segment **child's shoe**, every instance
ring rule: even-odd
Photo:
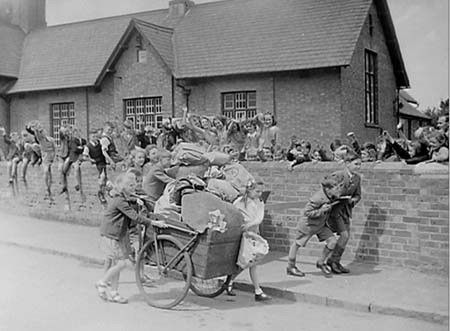
[[[111,298],[109,300],[110,302],[122,304],[127,304],[128,302],[128,300],[120,295],[117,291],[111,291]]]
[[[99,282],[96,283],[95,286],[97,290],[98,296],[104,301],[109,301],[109,299],[107,289],[108,288],[107,284],[104,283],[99,281]]]
[[[255,294],[255,301],[260,302],[268,301],[272,300],[272,297],[264,293],[260,293],[262,294]]]
[[[98,195],[97,193],[100,202],[102,205],[106,205],[107,203],[107,201],[102,191],[98,191]]]
[[[288,275],[300,277],[304,277],[305,275],[306,274],[301,271],[295,266],[288,266],[286,269],[287,276]]]

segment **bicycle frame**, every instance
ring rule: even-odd
[[[172,263],[178,262],[177,259],[185,252],[189,252],[189,251],[193,245],[197,240],[199,233],[194,231],[172,225],[168,225],[168,228],[174,229],[180,231],[193,235],[193,236],[182,248],[175,256],[171,258],[164,268],[162,270],[163,273],[166,273],[168,268],[174,264]],[[160,249],[158,243],[158,236],[161,229],[153,226],[153,240],[155,247],[156,257],[156,261],[158,269],[161,267],[159,251]]]

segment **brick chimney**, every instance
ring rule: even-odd
[[[5,0],[8,2],[12,3],[12,12],[11,23],[20,26],[25,33],[27,33],[36,28],[46,27],[46,0]]]
[[[194,2],[190,0],[173,0],[169,1],[169,16],[173,18],[182,17],[186,14],[189,9],[194,6]]]

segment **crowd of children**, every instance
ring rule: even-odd
[[[137,195],[145,195],[149,210],[162,195],[167,184],[175,181],[168,171],[177,148],[181,142],[192,143],[202,147],[205,152],[216,151],[228,154],[231,160],[266,161],[286,159],[289,163],[289,170],[305,162],[337,161],[344,163],[344,170],[331,174],[322,181],[322,188],[310,198],[298,227],[298,235],[291,247],[286,271],[288,275],[303,277],[304,273],[296,265],[298,249],[305,246],[313,236],[326,243],[323,252],[316,265],[325,275],[347,273],[348,269],[341,265],[340,260],[349,239],[352,210],[361,198],[361,186],[358,172],[362,162],[387,161],[402,161],[409,164],[436,162],[443,163],[448,162],[448,115],[440,117],[436,127],[421,127],[414,133],[415,141],[407,140],[400,125],[396,128],[399,138],[394,139],[389,132],[383,131],[376,143],[365,143],[360,145],[354,133],[348,133],[348,143],[344,144],[338,139],[333,141],[328,149],[317,144],[313,149],[309,141],[292,137],[290,145],[286,150],[280,146],[280,133],[272,114],[258,114],[253,119],[241,122],[218,116],[211,119],[205,116],[190,115],[184,109],[183,118],[175,120],[164,119],[160,130],[147,126],[142,131],[135,131],[131,122],[118,123],[106,122],[103,128],[91,130],[87,141],[81,137],[80,130],[72,125],[63,124],[59,131],[59,146],[38,121],[31,121],[21,133],[13,132],[9,134],[1,127],[6,148],[4,152],[10,184],[17,180],[19,165],[22,164],[20,175],[22,180],[26,181],[28,165],[42,167],[46,198],[52,199],[52,165],[58,158],[59,164],[58,170],[62,194],[68,194],[68,170],[73,169],[76,180],[75,190],[83,194],[81,167],[82,162],[91,162],[98,171],[98,198],[105,209],[105,216],[101,226],[101,245],[106,257],[104,276],[96,283],[97,292],[102,299],[118,303],[128,302],[118,292],[118,279],[121,271],[126,267],[129,254],[125,244],[132,237],[137,223],[152,224],[151,220],[138,214],[133,206]],[[245,194],[237,198],[234,204],[245,216],[245,229],[257,233],[264,214],[264,204],[259,203],[261,187],[256,183],[247,189]],[[255,265],[249,269],[255,289],[255,301],[271,300],[261,291]],[[115,169],[119,164],[122,170],[113,183],[108,181],[107,167]],[[233,295],[232,282],[227,290],[228,295]],[[153,221],[153,225],[166,226],[161,222]]]

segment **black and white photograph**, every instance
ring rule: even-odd
[[[118,331],[141,330],[188,331],[425,331],[449,331],[449,0],[0,0],[0,243],[0,331]]]

